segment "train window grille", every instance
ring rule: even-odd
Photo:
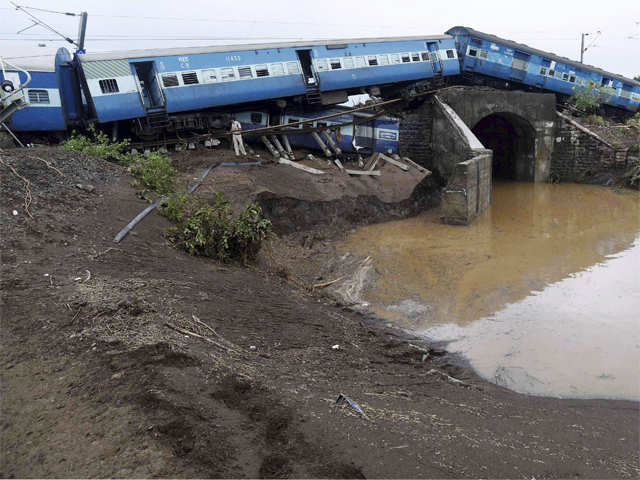
[[[250,116],[251,123],[256,124],[261,124],[262,122],[262,113],[254,112],[252,112]]]
[[[230,67],[225,67],[227,68],[222,68],[220,69],[221,75],[221,79],[222,81],[226,81],[235,80],[235,73],[234,69]]]
[[[253,78],[253,74],[250,66],[241,66],[243,67],[238,67],[238,73],[239,79],[242,79]]]
[[[118,93],[119,91],[118,85],[116,79],[105,79],[103,80],[99,80],[99,85],[101,89],[102,93]]]
[[[566,73],[564,73],[562,77],[563,80],[567,81],[569,79],[569,75]]]
[[[370,55],[367,57],[368,61],[368,65],[371,66],[377,66],[378,64],[377,56],[373,55]]]
[[[342,68],[341,60],[338,58],[334,58],[336,59],[330,59],[330,61],[329,62],[332,70],[337,70]]]
[[[269,64],[269,71],[271,76],[283,76],[284,74],[284,68],[282,64],[280,63]]]
[[[185,73],[182,73],[182,76],[183,84],[186,85],[198,84],[199,83],[198,79],[197,74],[196,72],[189,72]]]
[[[292,75],[293,74],[300,74],[300,69],[298,63],[299,62],[287,62],[287,70],[288,74]]]
[[[391,64],[397,64],[401,63],[400,55],[398,54],[391,54],[390,56],[390,60]]]
[[[377,56],[378,60],[378,64],[382,66],[387,65],[389,65],[389,56],[386,54],[382,54]]]
[[[468,55],[472,57],[477,57],[477,50],[472,48],[470,48],[468,52]]]
[[[412,53],[411,56],[412,61],[414,62],[418,62],[420,61],[420,57],[418,53]]]
[[[179,83],[177,75],[173,74],[163,74],[162,77],[163,86],[166,87],[170,87],[179,86]]]
[[[429,57],[428,52],[421,52],[421,57],[422,61],[429,61]]]
[[[514,58],[511,64],[511,68],[519,70],[525,70],[527,69],[528,61],[516,58]]]
[[[410,61],[410,54],[406,53],[402,53],[401,56],[402,63],[409,63]]]
[[[346,69],[350,69],[354,68],[354,58],[352,57],[346,57],[342,59],[343,67]]]
[[[487,58],[488,60],[488,51],[486,50],[479,50],[479,57],[486,60]]]
[[[361,56],[356,56],[355,58],[354,56],[355,66],[357,68],[361,68],[365,66],[365,62],[363,57]]]
[[[326,59],[317,59],[316,62],[316,67],[317,71],[327,71],[328,69],[328,64]]]
[[[623,98],[627,99],[631,98],[631,91],[625,86],[626,87],[622,89],[620,93],[620,97]]]
[[[555,73],[556,72],[552,69],[550,69],[548,73],[550,77],[554,77]]]
[[[37,89],[28,89],[28,97],[29,103],[34,104],[49,104],[50,102],[49,95],[47,90]]]
[[[452,59],[455,58],[454,50],[450,49],[448,50],[446,50],[447,57],[448,59]]]
[[[259,77],[265,77],[269,76],[269,71],[266,65],[257,65],[256,67],[255,65],[256,76]]]
[[[202,70],[202,73],[203,83],[213,83],[218,81],[218,75],[216,70],[214,69],[205,69],[207,70]]]

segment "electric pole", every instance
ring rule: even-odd
[[[596,37],[591,44],[586,47],[584,45],[585,41],[585,37],[590,35],[590,33],[582,33],[581,36],[581,48],[580,59],[580,63],[583,63],[584,53],[585,52],[594,44],[597,38],[601,33],[601,31],[597,31],[596,33]]]

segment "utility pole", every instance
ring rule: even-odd
[[[77,48],[76,52],[81,54],[86,53],[84,46],[87,22],[87,17],[88,15],[86,11],[80,13],[80,18],[78,34]]]
[[[580,63],[583,63],[584,52],[585,50],[584,45],[584,41],[585,35],[589,35],[588,34],[582,33],[581,36],[581,48],[580,59]]]

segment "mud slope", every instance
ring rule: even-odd
[[[2,435],[0,473],[5,477],[320,477],[343,478],[382,477],[545,477],[638,478],[638,403],[560,400],[520,396],[481,381],[468,371],[450,364],[445,352],[380,326],[375,320],[336,305],[280,278],[260,271],[188,256],[169,247],[162,234],[168,223],[160,215],[150,215],[120,246],[112,243],[113,234],[145,206],[129,185],[130,180],[117,166],[53,149],[1,152],[0,220],[2,353]],[[30,181],[32,219],[24,214],[24,183],[6,168],[8,164]],[[333,405],[339,393],[347,394],[363,408],[364,418],[347,405]],[[450,382],[445,373],[463,382]],[[95,186],[81,190],[76,184]]]

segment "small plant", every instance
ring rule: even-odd
[[[104,132],[96,131],[95,126],[90,126],[85,136],[73,130],[71,137],[63,143],[63,148],[67,150],[80,152],[103,159],[120,161],[124,154],[125,150],[128,150],[130,143],[128,139],[118,142],[112,142]]]
[[[638,112],[631,118],[626,121],[626,125],[634,128],[639,131],[640,131],[640,112]]]
[[[583,118],[584,122],[590,125],[599,126],[604,126],[607,124],[606,123],[605,119],[601,116],[594,114],[590,114]]]
[[[191,254],[212,257],[222,261],[239,260],[246,264],[256,258],[262,243],[271,233],[271,222],[263,217],[260,207],[255,203],[248,205],[238,217],[234,218],[229,202],[221,194],[217,195],[213,204],[208,204],[195,195],[175,194],[168,202],[162,213],[177,224],[168,230],[167,235],[175,245]]]
[[[128,154],[123,160],[130,163],[131,173],[138,178],[145,187],[159,195],[166,195],[170,193],[174,190],[174,178],[176,171],[171,165],[171,159],[167,156],[157,152],[151,152],[145,155],[135,154]]]

